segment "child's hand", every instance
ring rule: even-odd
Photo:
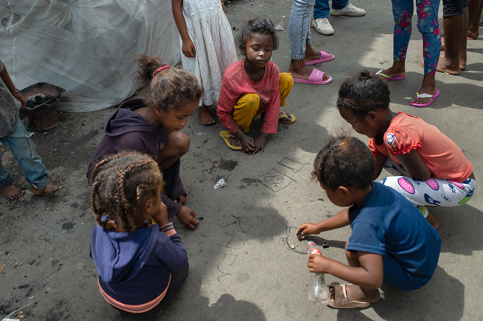
[[[188,40],[183,41],[182,47],[182,51],[184,55],[188,58],[194,58],[196,55],[196,49],[191,39],[186,39]]]
[[[167,208],[165,204],[162,201],[159,209],[153,217],[154,220],[160,227],[169,223],[168,218]]]
[[[252,137],[251,137],[247,135],[242,135],[244,136],[238,137],[245,153],[254,154],[255,149],[256,147],[255,142]]]
[[[321,255],[317,254],[312,254],[309,256],[309,260],[307,266],[308,268],[309,266],[309,271],[315,273],[327,273],[327,266],[330,262],[331,260]]]
[[[260,133],[260,135],[255,139],[254,144],[255,142],[255,147],[254,154],[260,151],[261,155],[264,151],[264,149],[266,142],[266,140],[268,135],[265,133]]]
[[[181,223],[191,229],[195,229],[197,226],[200,220],[196,220],[195,217],[196,215],[193,210],[183,205],[181,209],[176,216],[180,222]]]
[[[298,229],[297,228],[296,235],[300,241],[301,240],[306,239],[307,236],[311,234],[317,234],[319,233],[317,229],[316,230],[316,225],[311,223],[304,223],[306,224],[302,224]]]
[[[15,94],[11,94],[23,105],[21,107],[22,109],[26,109],[26,101],[25,99],[20,92],[19,92]]]

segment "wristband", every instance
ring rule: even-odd
[[[21,92],[17,90],[16,92],[11,92],[12,95],[20,93]]]

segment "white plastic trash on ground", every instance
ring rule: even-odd
[[[222,187],[225,187],[227,185],[224,179],[222,178],[214,185],[214,189],[218,189]]]

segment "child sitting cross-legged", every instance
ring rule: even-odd
[[[278,41],[272,21],[264,19],[254,19],[247,22],[241,33],[239,47],[245,58],[230,65],[225,71],[222,82],[222,86],[217,105],[217,114],[222,124],[228,129],[219,133],[229,149],[242,150],[247,154],[263,153],[268,134],[276,134],[279,122],[289,124],[295,121],[294,115],[279,111],[281,106],[285,106],[285,100],[288,96],[293,86],[293,79],[290,73],[280,73],[277,65],[271,61],[272,53],[278,46]],[[264,118],[260,134],[254,139],[247,134],[253,119],[259,115]]]
[[[97,223],[92,233],[90,252],[99,276],[98,283],[101,294],[108,303],[121,312],[121,317],[115,320],[154,320],[163,305],[177,290],[183,284],[188,272],[187,254],[179,236],[174,229],[173,224],[168,221],[167,208],[161,200],[161,191],[162,179],[158,164],[153,158],[148,155],[133,151],[125,151],[104,156],[94,167],[90,176],[91,204]]]
[[[380,297],[378,289],[383,283],[400,290],[408,291],[418,289],[427,284],[432,277],[437,265],[441,248],[441,240],[436,230],[425,220],[416,207],[400,194],[390,188],[371,180],[374,169],[374,160],[368,147],[358,139],[351,137],[331,138],[328,143],[318,154],[314,162],[313,178],[316,178],[330,201],[336,205],[346,208],[335,215],[316,224],[310,223],[301,224],[296,233],[300,240],[312,234],[316,234],[350,225],[352,230],[345,247],[347,265],[320,255],[310,254],[308,265],[310,272],[331,274],[351,284],[329,286],[330,298],[328,305],[334,308],[364,308],[378,301]]]

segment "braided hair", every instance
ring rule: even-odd
[[[381,108],[389,108],[390,98],[390,92],[387,83],[366,70],[362,70],[358,75],[346,79],[342,84],[339,90],[339,97],[337,101],[337,106],[339,110],[346,109],[357,118],[362,119],[371,111]]]
[[[159,58],[146,55],[147,54],[139,54],[135,60],[138,64],[138,74],[137,79],[144,85],[150,84],[145,94],[143,99],[146,105],[168,112],[175,110],[187,103],[198,102],[203,94],[203,87],[194,75],[187,71],[176,67],[169,67],[161,62]],[[167,68],[157,71],[162,66],[166,66]]]
[[[316,179],[324,185],[334,190],[340,186],[349,187],[355,187],[361,189],[365,188],[371,184],[372,178],[375,168],[374,159],[370,150],[363,142],[355,137],[331,137],[327,144],[317,155],[314,161],[314,169],[312,172],[312,179]]]
[[[162,179],[157,162],[151,157],[147,155],[132,151],[124,151],[119,153],[107,155],[95,165],[90,180],[91,206],[98,225],[114,231],[116,225],[127,231],[134,231],[144,224],[144,207],[147,201],[157,197],[162,183]]]

